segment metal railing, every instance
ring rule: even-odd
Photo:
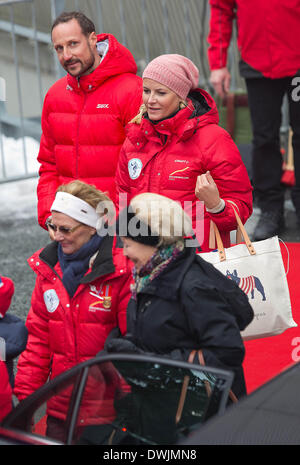
[[[38,143],[41,132],[40,120],[43,101],[46,91],[53,82],[64,74],[51,47],[50,27],[53,19],[62,11],[80,10],[94,20],[98,32],[109,32],[116,36],[118,40],[130,49],[136,59],[139,75],[150,60],[163,53],[179,53],[192,59],[197,65],[200,71],[200,80],[199,85],[209,90],[209,69],[207,59],[207,40],[209,16],[208,0],[33,0],[0,0],[0,38],[8,50],[0,50],[0,63],[5,62],[5,67],[0,70],[0,77],[5,77],[6,85],[6,101],[0,101],[0,183],[37,176],[37,167],[32,171],[29,166],[28,151],[26,144],[26,137],[33,137]],[[24,167],[21,173],[14,174],[7,169],[7,151],[5,142],[8,135],[22,140],[22,160],[18,163]],[[234,42],[229,51],[230,67],[233,75],[232,84],[234,89],[243,88],[243,82],[239,76],[237,64],[238,55]],[[24,56],[31,55],[27,62]]]
[[[17,96],[18,115],[10,115],[7,110],[6,103],[8,96],[6,92],[0,104],[0,157],[1,162],[2,176],[0,174],[0,182],[12,181],[38,175],[36,171],[30,173],[28,165],[28,157],[25,139],[26,135],[33,135],[38,138],[40,134],[40,124],[24,117],[24,100],[21,89],[21,68],[18,55],[17,47],[18,39],[23,38],[31,42],[33,47],[35,60],[35,74],[38,91],[38,97],[40,104],[40,113],[42,108],[43,100],[39,52],[39,42],[50,43],[50,35],[38,33],[36,19],[36,11],[35,6],[32,0],[11,0],[0,3],[1,12],[6,7],[9,14],[9,20],[0,19],[0,30],[2,34],[5,33],[9,34],[11,38],[12,56],[15,75],[15,88]],[[11,175],[7,172],[6,145],[4,142],[4,132],[10,133],[15,137],[19,138],[22,142],[23,172],[19,175]],[[21,4],[26,5],[30,11],[31,17],[31,23],[30,27],[25,27],[16,23],[15,18],[15,6]],[[2,77],[2,85],[4,81]],[[20,161],[17,158],[16,162]]]

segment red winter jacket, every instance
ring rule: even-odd
[[[7,414],[11,411],[12,407],[12,392],[11,387],[9,381],[8,374],[6,366],[4,362],[0,360],[0,422],[4,419]]]
[[[265,77],[275,79],[295,75],[300,68],[299,30],[300,26],[300,0],[210,0],[211,11],[210,28],[208,39],[210,46],[208,50],[208,57],[211,70],[225,67],[227,63],[227,50],[230,43],[233,18],[237,16],[238,45],[241,55],[241,59],[256,70],[262,73]]]
[[[108,40],[109,48],[100,65],[89,75],[81,76],[79,80],[69,74],[56,82],[49,90],[45,98],[42,116],[42,134],[38,159],[41,164],[40,175],[37,192],[38,196],[38,218],[41,226],[45,228],[45,222],[50,214],[50,207],[54,199],[56,190],[59,185],[78,179],[94,185],[101,190],[108,192],[113,201],[115,196],[115,187],[114,178],[120,149],[125,137],[124,127],[137,113],[141,103],[142,87],[142,81],[140,77],[136,76],[137,66],[131,53],[110,34],[102,34],[98,36],[99,43]]]
[[[126,309],[130,294],[130,284],[132,280],[131,265],[120,248],[113,246],[113,238],[107,235],[101,242],[98,254],[91,269],[85,275],[74,296],[70,298],[61,280],[62,273],[57,256],[57,243],[53,242],[44,249],[35,253],[28,262],[37,275],[36,285],[33,292],[31,306],[26,323],[29,334],[26,350],[22,353],[19,359],[14,392],[20,400],[26,397],[44,384],[47,380],[55,377],[64,371],[81,362],[93,357],[103,349],[106,338],[114,327],[118,326],[124,335],[126,331]],[[48,402],[47,413],[64,420],[69,400],[69,392],[59,394]],[[80,423],[92,423],[93,409],[87,408],[83,406],[80,410]],[[113,395],[111,400],[102,405],[102,417],[114,418]],[[100,391],[92,393],[85,392],[86,405],[90,405],[90,395],[97,396],[97,411],[101,400]],[[100,421],[98,416],[95,422]]]
[[[241,159],[239,151],[227,132],[218,125],[218,112],[214,101],[204,90],[200,89],[192,94],[193,102],[189,99],[187,108],[181,110],[173,117],[162,121],[154,125],[145,116],[140,124],[129,124],[127,137],[121,150],[116,177],[117,190],[121,194],[127,194],[127,204],[133,196],[143,192],[154,192],[181,202],[183,208],[192,216],[194,229],[203,251],[209,250],[210,219],[216,223],[220,231],[225,246],[230,246],[230,230],[236,229],[236,222],[232,205],[227,202],[224,211],[215,215],[204,211],[204,203],[196,200],[195,191],[197,176],[209,170],[218,187],[220,195],[225,201],[231,200],[236,204],[243,222],[247,220],[252,211],[252,189],[246,169]],[[204,213],[204,224],[202,220]]]

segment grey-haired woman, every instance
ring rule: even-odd
[[[246,390],[242,365],[245,352],[244,345],[240,333],[253,319],[253,311],[247,297],[236,285],[198,255],[187,237],[192,235],[191,220],[178,203],[158,194],[144,193],[133,198],[128,208],[120,213],[117,223],[117,229],[123,242],[124,253],[134,264],[134,283],[131,297],[127,309],[127,334],[125,338],[117,338],[109,340],[105,347],[108,351],[142,351],[166,355],[181,360],[187,361],[191,351],[201,349],[206,365],[232,370],[234,374],[233,391],[237,397],[244,395]]]

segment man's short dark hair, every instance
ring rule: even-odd
[[[83,34],[87,36],[91,34],[93,32],[95,32],[95,26],[93,22],[87,17],[82,13],[77,11],[74,11],[70,12],[64,12],[59,15],[55,20],[52,25],[51,32],[51,34],[53,30],[57,25],[71,21],[72,19],[76,19],[78,22],[82,30]]]

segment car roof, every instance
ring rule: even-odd
[[[189,439],[183,442],[184,445],[210,445],[214,444],[223,445],[285,445],[300,444],[300,362],[288,368],[279,375],[230,408],[220,417],[215,417],[210,420],[197,431],[192,434]]]

